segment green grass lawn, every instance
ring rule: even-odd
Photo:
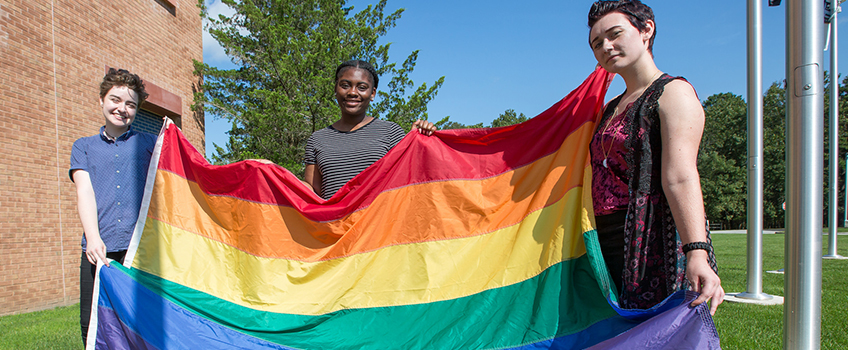
[[[79,304],[31,313],[0,317],[0,349],[82,349],[79,321]]]
[[[783,305],[771,306],[761,306],[725,302],[720,307],[714,319],[721,338],[723,349],[783,349]],[[822,296],[821,349],[848,349],[848,275],[848,260],[822,260]],[[722,283],[726,292],[744,292],[747,286],[746,271],[747,236],[743,234],[718,234],[713,237]],[[784,267],[784,234],[779,234],[763,235],[763,266],[765,270],[776,270]],[[763,293],[784,296],[784,275],[763,272]],[[839,255],[848,256],[848,236],[839,236],[837,244]],[[827,253],[827,236],[823,236],[823,253]]]
[[[25,314],[0,317],[0,349],[82,349],[79,331],[78,305]],[[782,348],[783,320],[783,306],[759,306],[724,302],[714,319],[721,338],[723,349],[754,349],[761,350]],[[823,287],[822,302],[822,349],[848,349],[848,260],[822,260]],[[723,284],[726,292],[744,292],[746,287],[746,236],[742,234],[716,234],[713,238]],[[764,270],[775,270],[783,267],[784,238],[782,234],[763,235]],[[784,296],[784,276],[763,272],[763,293]],[[840,236],[838,242],[839,254],[848,255],[848,236]],[[827,253],[827,236],[823,240],[823,250]]]

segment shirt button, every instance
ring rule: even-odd
[[[115,157],[119,157],[118,153],[117,155],[116,153]]]
[[[117,202],[117,205],[121,205],[121,203],[119,202]]]
[[[119,222],[121,222],[121,219],[116,220]]]
[[[120,171],[118,170],[116,170],[116,173],[120,173]]]
[[[117,185],[117,188],[120,188],[120,185]]]

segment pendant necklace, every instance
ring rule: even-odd
[[[602,151],[604,158],[602,164],[605,168],[609,168],[608,161],[609,155],[613,148],[614,138],[610,141],[609,149],[606,149],[604,142],[606,138],[606,134],[613,120],[618,116],[618,109],[620,103],[615,107],[613,112],[604,127],[601,134],[601,143]],[[645,86],[641,88],[638,92],[634,94],[638,98],[656,79],[662,75],[662,71],[658,71],[650,80],[650,82]]]
[[[602,164],[605,168],[609,168],[608,163],[608,156],[612,149],[614,140],[611,141],[609,150],[607,150],[604,144],[606,137],[606,133],[609,127],[613,120],[617,116],[618,104],[614,109],[613,113],[608,120],[601,134],[601,144],[602,150],[604,157]]]

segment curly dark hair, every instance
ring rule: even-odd
[[[100,85],[100,99],[104,98],[111,89],[116,86],[125,86],[136,93],[138,97],[138,107],[147,99],[148,95],[145,90],[143,81],[139,76],[124,69],[109,68]]]
[[[334,82],[338,82],[339,77],[342,73],[348,69],[353,68],[357,68],[365,70],[370,73],[371,78],[373,87],[375,89],[378,87],[379,77],[375,68],[369,63],[365,61],[359,60],[349,60],[339,65],[336,70]]]
[[[641,32],[644,32],[647,28],[647,21],[650,20],[654,22],[654,32],[649,41],[648,51],[652,53],[652,48],[657,30],[653,12],[651,8],[638,0],[604,0],[593,3],[588,15],[588,25],[590,28],[602,17],[612,12],[618,12],[624,14],[628,19],[631,24]]]

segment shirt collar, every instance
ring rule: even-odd
[[[126,131],[122,134],[114,139],[112,138],[106,133],[105,126],[101,126],[100,133],[101,138],[105,141],[110,142],[123,141],[130,137],[132,133],[134,133],[131,126],[128,127],[127,131]]]

